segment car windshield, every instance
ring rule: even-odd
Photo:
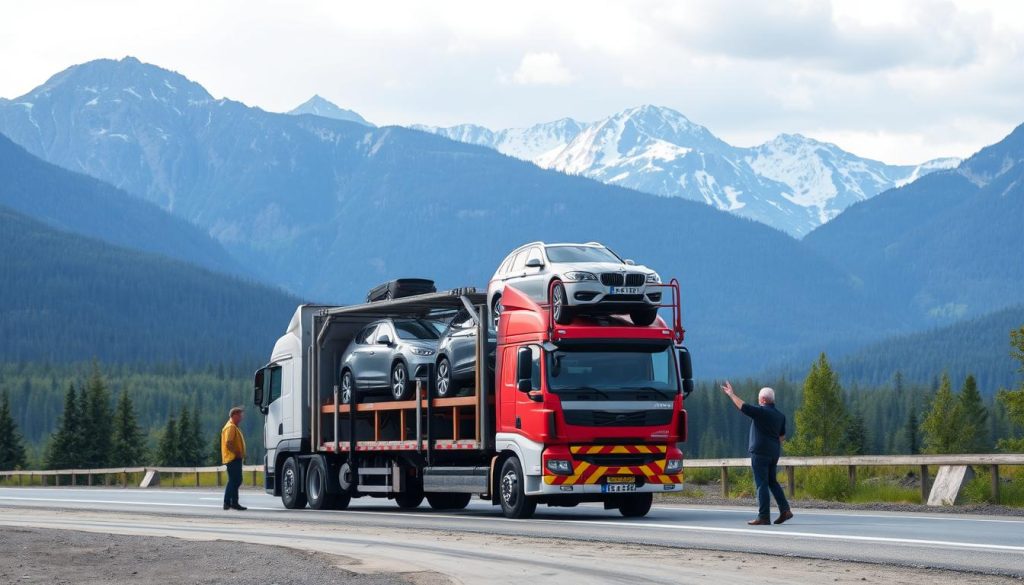
[[[394,324],[397,334],[400,339],[411,340],[435,340],[439,338],[439,332],[431,322],[426,320],[395,320]]]
[[[603,247],[568,245],[559,245],[555,246],[546,246],[546,251],[549,261],[555,263],[576,263],[603,262],[622,263],[622,260],[609,250]]]
[[[672,398],[680,390],[672,345],[653,345],[583,348],[568,350],[560,350],[547,354],[548,389],[557,394],[592,394],[601,399],[621,400],[626,399],[653,399]]]

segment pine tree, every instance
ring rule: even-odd
[[[845,452],[844,440],[847,435],[848,417],[839,382],[827,359],[826,355],[822,353],[811,369],[804,383],[802,403],[796,412],[795,440],[787,450],[794,455],[836,455]]]
[[[1001,389],[998,395],[999,402],[1005,407],[1007,417],[1013,425],[1020,427],[1024,425],[1024,380],[1022,380],[1016,390]],[[1012,349],[1011,356],[1021,364],[1017,371],[1024,374],[1024,325],[1018,329],[1010,332]],[[1024,437],[1005,437],[999,441],[998,446],[1000,450],[1008,452],[1024,452]]]
[[[0,397],[0,470],[10,470],[23,468],[26,463],[26,454],[22,437],[11,413],[8,394],[5,390]]]
[[[174,415],[170,415],[159,444],[158,460],[160,465],[169,466],[181,466],[180,457],[179,435],[177,429],[177,423]]]
[[[897,370],[894,376],[894,390],[897,396],[902,396],[904,393],[904,386],[903,375],[901,371]]]
[[[991,442],[989,438],[987,421],[989,416],[988,411],[984,404],[973,375],[968,375],[959,394],[959,407],[962,418],[961,444],[959,450],[966,453],[985,453],[991,449]]]
[[[956,396],[952,391],[951,385],[948,374],[943,374],[941,379],[940,386],[933,400],[931,409],[922,423],[921,427],[925,452],[933,454],[950,454],[960,452],[962,443],[961,438],[963,427],[959,404]]]
[[[45,460],[45,466],[49,469],[64,469],[80,467],[81,457],[80,445],[81,434],[79,410],[81,406],[80,401],[73,384],[69,384],[65,395],[64,406],[57,432],[53,434],[47,448]]]
[[[98,363],[94,362],[92,372],[82,393],[81,399],[84,407],[81,429],[83,442],[82,447],[82,465],[86,467],[101,468],[107,466],[107,462],[111,449],[111,441],[113,433],[112,424],[112,415],[110,403],[110,395],[105,382],[99,368]]]
[[[847,448],[847,452],[851,455],[862,455],[866,454],[867,436],[863,417],[858,413],[849,418],[849,424],[847,428],[845,441]]]
[[[142,463],[145,450],[145,445],[141,429],[138,424],[132,401],[126,389],[123,389],[114,412],[113,423],[113,434],[108,464],[117,467],[131,467]]]
[[[907,452],[912,455],[920,453],[919,436],[919,424],[917,415],[914,410],[910,410],[903,430],[904,442]]]
[[[178,426],[177,430],[181,464],[187,466],[200,466],[202,462],[202,440],[198,431],[198,408],[190,412],[187,406],[183,406],[182,410],[178,419]]]

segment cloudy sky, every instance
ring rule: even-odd
[[[858,154],[892,162],[914,162],[938,156],[965,156],[1001,138],[1024,119],[1024,3],[1016,0],[922,1],[658,0],[625,2],[583,1],[384,1],[344,3],[331,0],[298,2],[179,0],[172,2],[37,0],[6,5],[0,27],[0,96],[11,98],[24,94],[57,71],[94,58],[132,56],[180,72],[204,85],[211,93],[274,111],[287,110],[317,93],[380,124],[452,124],[471,121],[493,127],[520,126],[565,117],[591,121],[636,104],[649,103],[675,108],[732,144],[753,145],[782,132],[797,132],[832,142]]]

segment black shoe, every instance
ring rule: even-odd
[[[240,511],[244,511],[248,509],[247,507],[242,506],[239,504],[235,504],[229,507],[232,509]]]
[[[224,510],[228,510],[232,507],[228,504],[224,504],[223,507]]]

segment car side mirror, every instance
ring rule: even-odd
[[[632,259],[625,259],[624,262],[627,265],[631,266],[635,266],[636,264],[634,260]]]
[[[687,348],[681,347],[678,351],[680,374],[682,381],[684,397],[689,395],[694,390],[693,373],[691,355]]]
[[[544,266],[544,262],[538,258],[533,258],[526,261],[525,267],[530,268],[541,268]]]
[[[517,390],[521,392],[528,392],[532,390],[532,376],[533,362],[532,351],[530,347],[519,347],[517,355]]]
[[[390,334],[386,333],[379,335],[377,339],[377,344],[389,346],[393,344],[393,340],[391,338]]]
[[[256,372],[254,379],[254,404],[263,414],[267,414],[267,406],[264,402],[269,396],[266,387],[269,381],[267,374],[267,368],[262,368]]]

